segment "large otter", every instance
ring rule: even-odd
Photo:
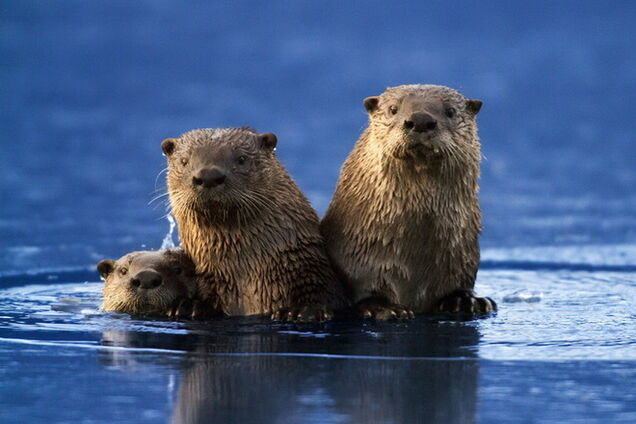
[[[333,199],[321,223],[321,230],[326,240],[329,255],[338,270],[346,280],[362,315],[384,318],[437,311],[483,313],[497,309],[492,299],[476,297],[472,291],[479,262],[480,211],[477,195],[480,158],[480,146],[475,118],[481,107],[481,101],[467,99],[455,90],[443,86],[425,85],[404,85],[390,88],[379,96],[366,98],[363,102],[371,120],[342,167]]]
[[[259,134],[248,127],[238,128],[193,130],[179,137],[164,140],[161,145],[168,162],[168,190],[171,208],[177,222],[182,247],[193,260],[198,274],[198,298],[230,315],[272,314],[273,319],[309,321],[329,319],[333,310],[345,306],[340,286],[327,257],[317,215],[277,159],[274,151],[277,143],[276,135],[269,133]]]
[[[128,313],[138,315],[181,316],[189,316],[193,314],[193,298],[196,287],[195,280],[194,265],[180,248],[155,251],[139,251],[126,254],[116,261],[105,259],[98,262],[97,269],[104,282],[102,310]]]

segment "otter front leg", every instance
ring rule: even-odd
[[[463,313],[475,315],[483,315],[497,310],[497,304],[490,297],[477,297],[472,290],[458,289],[440,299],[435,310],[439,312],[450,313]]]
[[[399,319],[410,319],[415,317],[413,311],[402,305],[390,302],[387,298],[379,296],[374,296],[361,300],[354,306],[361,317],[366,318],[373,318],[378,320]]]
[[[290,308],[282,308],[272,314],[271,319],[275,321],[292,322],[321,322],[330,320],[333,316],[333,313],[324,305],[315,304],[313,305],[306,305]]]

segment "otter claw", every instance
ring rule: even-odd
[[[167,311],[167,316],[171,318],[190,318],[193,312],[193,304],[191,300],[187,298],[180,298],[174,302],[172,307]]]
[[[368,319],[372,318],[378,320],[392,320],[396,319],[401,320],[414,319],[414,312],[402,305],[391,303],[385,299],[379,298],[371,298],[360,301],[357,307],[363,319]]]
[[[461,289],[453,292],[441,299],[439,302],[437,310],[444,313],[465,313],[475,315],[483,315],[497,310],[497,305],[495,301],[488,297],[477,297],[472,290],[465,290]]]
[[[297,321],[302,322],[321,322],[329,320],[332,318],[332,313],[323,306],[319,305],[315,306],[313,305],[309,305],[301,308],[298,313],[297,317]]]
[[[376,310],[374,314],[374,318],[378,320],[384,320],[397,319],[397,315],[395,311],[389,308],[380,308]]]
[[[216,316],[219,312],[206,307],[206,304],[197,300],[193,300],[188,298],[184,298],[176,301],[173,305],[173,307],[168,310],[167,315],[168,317],[176,319],[192,319],[201,320]]]
[[[177,316],[182,317],[188,317],[188,318],[192,317],[194,308],[193,302],[188,299],[185,300],[185,301],[180,304],[176,312]]]
[[[332,313],[328,311],[322,306],[304,306],[291,309],[284,308],[272,314],[271,319],[275,321],[288,322],[321,322],[329,320],[332,318]]]
[[[292,312],[288,309],[284,308],[275,312],[271,315],[271,319],[274,321],[280,321],[285,322],[289,316],[289,314]]]
[[[402,309],[397,311],[397,317],[400,319],[407,319],[414,318],[414,315],[412,311],[406,309]]]

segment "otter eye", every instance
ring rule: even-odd
[[[455,116],[456,112],[456,110],[452,107],[448,107],[445,112],[446,112],[446,114],[449,118],[453,118]]]
[[[240,165],[242,165],[246,163],[247,159],[248,158],[244,155],[240,155],[236,160],[236,162]]]
[[[175,274],[179,275],[180,274],[184,271],[183,270],[181,267],[177,266],[173,268],[175,269],[174,270]]]
[[[188,164],[188,159],[184,157],[185,158],[181,158],[180,163],[184,166]]]
[[[394,105],[393,105],[389,107],[389,112],[393,115],[395,115],[397,113],[398,109],[398,107]]]
[[[126,275],[128,272],[128,268],[124,267],[122,267],[121,269],[120,267],[119,273],[122,275]]]

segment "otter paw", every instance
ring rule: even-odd
[[[395,319],[402,320],[415,318],[412,310],[402,305],[392,303],[385,299],[375,298],[370,298],[361,301],[355,306],[360,316],[365,319],[370,318],[378,320],[388,320]]]
[[[437,311],[445,313],[465,313],[475,315],[483,315],[497,310],[497,305],[495,301],[488,297],[477,297],[472,290],[465,290],[459,289],[447,295],[440,300],[438,304]]]
[[[282,308],[272,314],[271,319],[275,321],[290,322],[321,322],[330,320],[333,315],[325,306],[319,305],[305,305],[300,307],[290,308]]]
[[[167,316],[171,318],[182,319],[190,319],[201,320],[209,318],[217,314],[206,306],[207,305],[200,301],[187,298],[181,298],[174,302],[172,306],[167,312]]]
[[[167,316],[171,318],[191,318],[193,311],[193,301],[188,298],[178,298],[167,311]]]

